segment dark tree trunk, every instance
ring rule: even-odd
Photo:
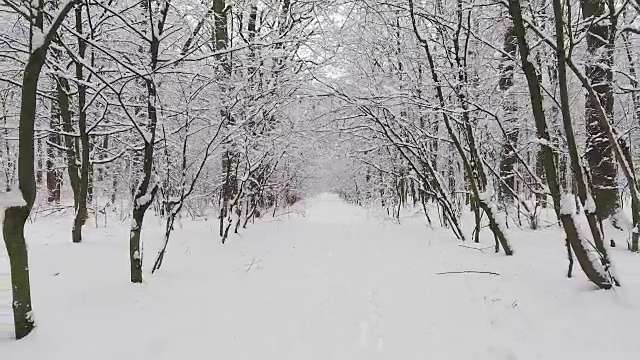
[[[72,231],[72,242],[79,243],[82,239],[82,229],[88,216],[87,203],[87,198],[89,182],[89,170],[90,166],[89,159],[89,138],[87,132],[87,115],[85,106],[86,102],[86,86],[82,84],[84,83],[83,67],[82,63],[76,61],[76,78],[78,81],[78,129],[79,127],[81,157],[80,162],[80,180],[76,210],[76,214]],[[82,34],[82,10],[81,6],[77,6],[75,10],[76,33]],[[80,59],[84,59],[86,50],[86,44],[79,35],[78,40],[78,50]]]
[[[598,120],[597,104],[592,97],[586,94],[585,99],[585,119],[587,132],[586,155],[590,169],[597,212],[600,219],[605,219],[613,215],[620,206],[619,202],[617,178],[617,168],[611,144],[605,131]],[[586,74],[594,88],[607,115],[609,123],[613,121],[614,96],[613,91],[613,50],[608,41],[613,30],[613,26],[608,19],[601,19],[591,24],[588,30],[586,40],[589,56],[586,67]],[[608,11],[606,0],[581,0],[582,11],[584,19],[595,19],[606,15]]]
[[[44,150],[43,141],[41,137],[38,137],[37,142],[37,148],[36,155],[37,159],[36,180],[36,184],[37,186],[41,186],[43,182],[44,176],[43,177],[44,169],[44,163],[43,159],[44,155]]]
[[[13,308],[16,338],[21,339],[30,333],[34,326],[32,312],[29,277],[28,255],[24,235],[24,227],[36,197],[36,186],[34,170],[34,126],[36,106],[36,95],[39,76],[46,57],[46,48],[39,48],[32,53],[25,69],[23,77],[19,132],[18,178],[19,182],[19,189],[26,204],[22,206],[10,207],[5,210],[3,229],[3,234],[11,265],[11,278],[13,294]]]
[[[491,198],[492,195],[487,192],[486,185],[486,176],[484,175],[483,164],[477,160],[479,157],[473,143],[470,143],[471,156],[468,157],[453,126],[453,124],[447,112],[442,111],[443,122],[461,160],[471,189],[476,203],[485,213],[489,219],[490,227],[496,240],[503,248],[506,255],[512,255],[513,253],[505,233],[498,224],[496,210],[492,205]],[[413,0],[409,0],[409,5],[413,31],[424,50],[426,55],[437,96],[438,102],[442,109],[446,109],[446,103],[442,88],[428,41],[421,36],[416,23]],[[466,134],[469,139],[473,139],[473,133],[470,129],[470,124],[468,118],[465,118],[465,125]],[[479,222],[478,217],[475,221]]]
[[[147,75],[144,79],[147,95],[147,112],[148,122],[146,126],[146,134],[142,134],[144,141],[143,164],[143,176],[134,194],[132,219],[133,220],[129,238],[130,242],[129,252],[130,262],[130,279],[132,283],[141,283],[143,279],[142,272],[142,259],[141,232],[145,214],[152,202],[158,190],[158,184],[152,184],[154,149],[158,117],[156,105],[157,97],[157,88],[152,75]],[[166,19],[170,6],[170,0],[166,0],[160,6],[160,18],[157,23],[153,21],[152,2],[148,0],[142,3],[143,7],[148,13],[151,29],[150,60],[152,73],[157,68],[160,43]]]
[[[513,96],[509,94],[514,84],[514,74],[515,64],[514,59],[516,55],[517,47],[517,40],[512,26],[507,29],[504,39],[502,61],[501,60],[499,87],[503,97],[503,105],[505,136],[501,157],[500,166],[500,176],[502,179],[499,195],[500,200],[504,202],[507,198],[511,197],[512,190],[515,190],[515,177],[514,170],[517,160],[515,153],[515,146],[518,140],[519,131],[517,111],[517,106]]]
[[[47,51],[53,35],[75,2],[71,1],[62,9],[45,36],[42,44],[31,44],[32,50],[24,70],[22,86],[19,129],[18,180],[20,190],[24,203],[6,207],[3,225],[3,235],[10,261],[13,302],[12,300],[16,339],[21,339],[28,335],[34,327],[30,290],[28,256],[24,233],[24,226],[28,218],[36,197],[36,186],[34,168],[34,126],[36,114],[36,99],[39,76],[45,61]],[[32,2],[31,11],[36,15],[31,24],[31,32],[42,32],[43,26],[44,1]]]
[[[222,154],[221,164],[223,175],[223,182],[221,194],[220,226],[219,230],[220,236],[224,238],[224,222],[230,210],[230,203],[235,196],[238,190],[238,180],[236,176],[239,159],[239,154],[233,140],[226,140],[224,143],[224,150]],[[228,20],[225,0],[214,0],[214,23],[215,27],[214,42],[214,48],[218,51],[222,51],[228,48],[229,42],[228,30],[227,28]],[[226,103],[227,102],[224,98],[221,113],[222,121],[227,124],[225,127],[227,131],[233,131],[232,128],[235,122]],[[231,75],[231,62],[228,55],[222,55],[217,58],[221,66],[221,76],[228,79]],[[228,92],[228,88],[223,91]]]
[[[2,138],[2,150],[0,150],[0,154],[2,159],[2,164],[4,175],[4,188],[6,192],[11,191],[12,187],[15,162],[12,159],[10,151],[9,134],[9,129],[7,121],[7,117],[3,115],[2,118],[3,122],[2,123],[3,127]],[[3,98],[3,113],[6,114],[5,101]]]
[[[69,135],[64,135],[64,144],[66,149],[67,169],[70,185],[73,191],[74,205],[76,211],[78,207],[80,184],[80,175],[78,169],[75,142],[73,138]],[[72,134],[74,130],[71,117],[69,99],[70,88],[68,82],[68,80],[58,76],[57,81],[57,98],[63,131],[68,134]]]
[[[59,203],[61,198],[62,175],[55,162],[58,152],[55,146],[61,146],[60,141],[60,136],[55,132],[60,130],[60,116],[55,101],[52,105],[50,124],[50,133],[48,137],[47,143],[46,182],[48,194],[47,199],[48,203]]]
[[[637,89],[631,94],[634,110],[635,121],[640,125],[640,91],[636,90],[640,88],[640,84],[637,77],[636,64],[634,57],[632,55],[631,45],[627,36],[624,32],[622,36],[624,43],[626,55],[629,65],[630,84],[633,89]],[[631,252],[640,252],[640,232],[636,231],[632,233]],[[640,214],[634,210],[633,215],[633,224],[640,224]],[[633,159],[629,155],[627,160],[630,166],[633,166]],[[627,154],[629,154],[629,150],[627,147]]]
[[[607,267],[611,264],[607,254],[607,250],[603,240],[602,234],[598,225],[597,216],[587,205],[589,198],[588,182],[585,176],[580,160],[574,134],[571,116],[568,90],[567,75],[566,56],[564,50],[564,25],[562,8],[559,3],[554,3],[554,11],[556,19],[556,36],[558,44],[557,56],[558,62],[557,67],[558,83],[560,94],[562,118],[566,137],[577,189],[578,196],[585,213],[590,230],[596,247],[600,253],[602,263]]]
[[[555,212],[561,221],[569,242],[575,253],[579,263],[587,276],[592,282],[601,288],[609,289],[613,285],[602,272],[595,268],[595,264],[591,262],[588,251],[581,240],[577,226],[571,213],[561,208],[560,189],[558,183],[554,154],[549,146],[542,146],[544,157],[545,171],[549,187],[554,203]],[[551,140],[548,129],[543,108],[543,99],[539,79],[534,65],[529,61],[530,55],[529,47],[526,38],[526,32],[522,16],[520,0],[509,0],[509,9],[518,41],[518,45],[523,68],[527,81],[531,97],[531,104],[538,137],[547,141]],[[554,0],[554,5],[560,6],[558,0]],[[562,31],[562,20],[560,20],[560,31]]]

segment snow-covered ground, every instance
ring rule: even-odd
[[[183,228],[175,231],[163,269],[155,275],[147,274],[144,286],[128,283],[128,223],[109,222],[107,228],[87,226],[84,244],[70,243],[71,217],[44,217],[28,227],[34,307],[38,328],[23,341],[0,340],[0,360],[223,359],[348,359],[601,359],[638,359],[638,327],[640,323],[640,258],[619,247],[611,251],[624,286],[613,291],[597,291],[577,268],[572,279],[566,279],[566,252],[560,230],[555,227],[534,231],[511,230],[514,257],[461,247],[447,229],[428,229],[421,217],[404,219],[400,225],[344,203],[334,195],[323,195],[301,203],[297,212],[259,221],[221,246],[215,221],[183,221]],[[145,223],[145,267],[149,269],[163,232],[157,219],[150,217]],[[0,331],[6,330],[8,302],[4,282],[7,267],[0,254]],[[437,273],[467,270],[496,272],[501,275]],[[486,235],[481,246],[489,246],[494,242]]]

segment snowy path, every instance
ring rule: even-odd
[[[256,224],[222,246],[212,230],[213,221],[185,222],[185,229],[176,231],[165,266],[158,275],[146,275],[147,283],[141,287],[128,284],[126,228],[113,223],[109,229],[89,229],[86,237],[91,240],[78,246],[65,242],[69,219],[52,220],[46,232],[32,227],[29,239],[42,238],[31,248],[35,309],[39,327],[32,337],[20,342],[0,341],[0,359],[252,359],[494,359],[634,359],[637,354],[637,327],[640,322],[640,258],[621,252],[614,254],[626,285],[615,292],[594,291],[579,272],[573,280],[564,278],[565,254],[557,229],[527,233],[514,241],[517,253],[513,258],[459,247],[446,230],[429,230],[417,220],[398,225],[367,216],[366,211],[343,203],[335,196],[324,195],[307,202],[304,217],[294,215]],[[157,221],[146,222],[145,242],[148,249],[158,245],[161,233]],[[437,275],[436,272],[459,270],[495,271],[502,275],[468,274]],[[149,264],[156,251],[148,250],[144,261]]]

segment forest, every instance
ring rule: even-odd
[[[458,290],[449,296],[474,298],[460,307],[487,301],[488,288],[514,292],[526,283],[533,303],[536,291],[582,304],[566,321],[607,308],[611,316],[590,323],[640,320],[637,298],[640,294],[640,150],[640,0],[0,0],[0,217],[5,248],[0,251],[0,334],[28,343],[0,340],[0,358],[17,359],[39,358],[56,339],[45,335],[86,326],[78,314],[65,326],[52,314],[63,309],[71,314],[91,298],[127,306],[160,297],[140,322],[162,328],[155,318],[191,306],[183,298],[195,288],[212,288],[196,306],[206,306],[207,298],[252,291],[238,305],[270,312],[257,291],[270,283],[267,298],[277,304],[300,299],[314,305],[325,293],[310,286],[315,280],[327,292],[348,298],[349,289],[370,286],[349,299],[363,299],[353,309],[369,308],[359,341],[373,353],[357,353],[334,332],[349,310],[334,302],[328,310],[337,321],[312,330],[317,339],[293,346],[296,330],[283,326],[282,337],[272,340],[291,350],[271,349],[266,358],[411,358],[423,353],[405,350],[401,339],[383,341],[383,328],[394,329],[379,297],[402,303],[412,296],[395,287],[432,276],[410,272],[393,282],[381,267],[409,266],[412,261],[434,275],[432,291],[441,292],[461,280],[470,290]],[[539,339],[537,347],[519,338],[502,353],[442,353],[434,358],[512,359],[559,357],[558,346]],[[243,340],[219,355],[228,358],[256,358],[246,346],[264,350],[269,342],[239,327]],[[105,326],[93,349],[57,344],[58,357],[73,354],[82,359],[108,343],[117,330]],[[316,266],[295,292],[279,282],[299,275],[307,262]],[[449,301],[425,295],[418,315],[427,317]],[[39,322],[39,306],[61,291],[68,297],[52,301]],[[606,350],[605,345],[594,341],[585,350],[588,358]],[[259,272],[262,280],[237,280],[235,266],[246,276]],[[614,358],[633,358],[627,340]],[[215,327],[221,314],[213,311],[201,320]],[[139,313],[111,311],[106,313],[133,321]],[[323,275],[346,281],[351,285],[324,284]],[[180,317],[172,321],[206,337],[206,331],[182,324]],[[617,331],[632,341],[633,330],[622,325]],[[135,354],[144,358],[152,356],[151,345]],[[463,328],[470,320],[461,316],[451,320]],[[196,346],[183,339],[174,351]],[[435,241],[442,254],[422,247]],[[443,344],[455,342],[453,335],[440,337]],[[494,315],[495,308],[483,307],[477,311]],[[119,357],[134,358],[132,350],[123,351]],[[412,329],[418,347],[420,330]],[[330,269],[334,261],[345,271]],[[275,312],[285,317],[286,307]]]

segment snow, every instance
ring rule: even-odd
[[[486,204],[492,214],[494,214],[494,219],[497,226],[504,235],[504,239],[512,250],[513,250],[510,243],[506,224],[503,218],[500,214],[497,206],[492,200],[495,194],[495,190],[491,184],[488,184],[485,192],[479,193],[479,200],[485,204]]]
[[[33,27],[32,38],[32,52],[38,49],[43,46],[45,41],[45,37],[43,33],[37,28]]]
[[[596,206],[595,202],[593,198],[590,194],[588,194],[585,202],[584,209],[587,213],[594,214],[596,213]]]
[[[630,232],[630,233],[634,231],[634,224],[624,211],[623,209],[619,209],[613,214],[611,219],[607,219],[610,221],[614,221],[617,228]]]
[[[147,206],[148,206],[152,199],[153,194],[150,192],[148,192],[136,199],[136,205],[140,207]]]
[[[607,278],[608,276],[601,263],[599,254],[595,251],[593,238],[591,233],[588,229],[588,225],[586,223],[586,217],[580,214],[576,214],[575,209],[575,198],[573,194],[568,193],[561,196],[560,205],[560,213],[563,215],[569,215],[576,227],[578,237],[584,249],[586,249],[589,260],[592,264],[594,269],[600,273],[603,277]],[[615,276],[613,273],[613,268],[609,266],[609,273]],[[586,206],[588,206],[588,203],[591,198],[589,195]]]
[[[574,195],[572,194],[564,194],[561,196],[560,207],[560,213],[563,215],[571,215],[574,213],[575,209],[575,204]]]
[[[489,203],[494,195],[494,191],[492,187],[487,187],[487,190],[484,192],[480,192],[478,195],[479,200],[485,203]]]
[[[609,278],[601,262],[600,256],[596,251],[592,235],[592,234],[586,225],[580,222],[578,216],[574,213],[569,214],[573,219],[573,221],[576,226],[578,237],[581,243],[583,248],[586,249],[587,255],[594,269],[604,278]]]
[[[36,330],[23,341],[0,340],[1,359],[157,359],[357,359],[487,359],[634,359],[637,355],[636,331],[640,318],[640,266],[636,257],[620,247],[611,250],[624,282],[616,291],[597,291],[576,266],[572,280],[564,277],[567,263],[562,230],[557,225],[530,232],[511,228],[512,240],[520,252],[512,257],[460,247],[448,228],[427,229],[422,218],[408,211],[399,224],[387,221],[365,209],[346,204],[334,195],[322,195],[301,203],[273,218],[263,218],[222,245],[216,238],[214,221],[182,220],[182,228],[177,225],[162,270],[151,276],[151,258],[145,260],[145,282],[142,286],[129,284],[128,228],[115,219],[105,227],[86,226],[83,245],[72,244],[68,238],[73,216],[39,218],[27,227]],[[163,224],[150,212],[143,225],[144,245],[157,249],[162,245]],[[5,314],[10,303],[0,278],[0,314]],[[443,271],[495,271],[499,276],[483,274],[436,274]],[[473,229],[472,214],[465,211],[462,221],[468,234]],[[493,245],[493,237],[488,229],[482,229],[482,245]],[[0,317],[0,333],[8,331],[7,318]],[[0,275],[9,268],[0,252]]]
[[[640,32],[640,17],[637,17],[634,21],[634,22],[629,25],[629,29],[630,28],[636,32]]]
[[[27,204],[22,195],[21,191],[17,190],[14,190],[9,192],[0,192],[0,208],[17,207],[25,206]]]
[[[553,145],[549,140],[542,138],[537,138],[532,142],[537,143],[542,146],[552,147],[553,149]]]
[[[9,263],[3,243],[0,247],[0,353],[2,353],[3,345],[2,339],[7,338],[12,329],[10,324],[12,324],[13,318],[11,306],[12,301],[11,294],[11,283],[9,271]],[[2,211],[2,216],[4,215],[4,211]]]

